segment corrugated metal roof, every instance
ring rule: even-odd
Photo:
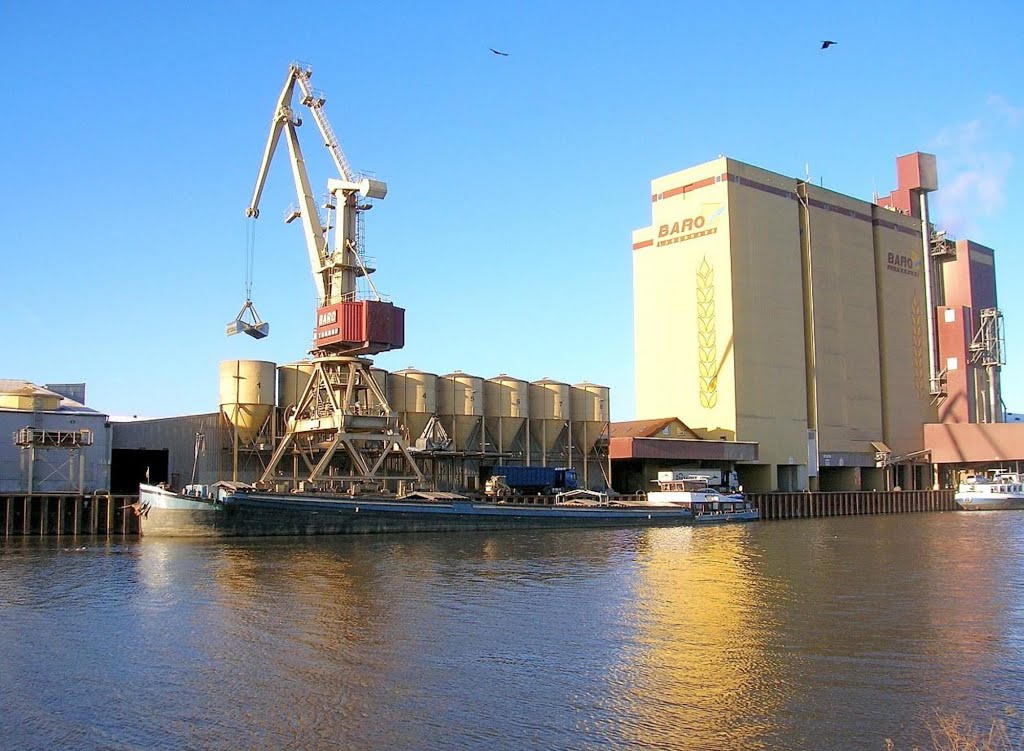
[[[0,394],[19,396],[42,397],[55,397],[61,399],[58,409],[49,411],[71,412],[97,414],[102,414],[97,410],[87,407],[80,403],[48,389],[36,385],[28,381],[19,379],[0,379]]]
[[[37,386],[26,380],[14,379],[0,379],[0,394],[6,394],[22,396],[55,396],[60,397],[61,395],[47,389]]]

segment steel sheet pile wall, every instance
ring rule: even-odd
[[[953,490],[916,490],[918,491],[840,492],[759,493],[747,495],[748,499],[759,509],[762,519],[768,520],[856,515],[865,515],[956,510]]]

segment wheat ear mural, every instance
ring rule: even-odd
[[[697,336],[700,395],[701,406],[712,409],[717,403],[717,358],[714,295],[714,270],[704,257],[697,272],[696,285]]]

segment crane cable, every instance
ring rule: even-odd
[[[255,255],[256,233],[256,224],[254,220],[246,220],[246,241],[244,257],[244,271],[245,297],[246,303],[250,303],[253,278],[253,274]]]

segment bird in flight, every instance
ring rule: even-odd
[[[489,48],[491,52],[495,54],[496,55],[503,56],[507,56],[510,54],[506,52],[502,52],[493,48]]]
[[[837,44],[837,41],[827,40],[823,40],[821,44],[821,48],[820,49],[824,50],[833,45]]]

